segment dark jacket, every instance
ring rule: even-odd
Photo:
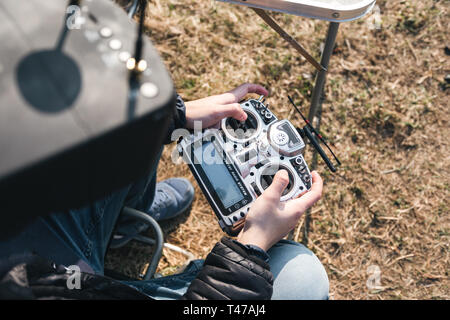
[[[206,259],[203,268],[198,275],[192,282],[184,296],[185,299],[201,299],[224,300],[228,299],[235,300],[265,300],[271,298],[273,289],[273,277],[268,264],[252,251],[232,240],[224,237],[221,241],[217,243]]]
[[[186,124],[186,117],[185,113],[186,109],[184,101],[177,93],[175,108],[172,114],[173,114],[172,118],[169,124],[168,130],[164,144],[169,144],[173,142],[171,139],[172,133],[175,130],[179,128],[184,128]]]
[[[80,283],[81,290],[67,288],[67,281],[72,274],[63,266],[58,266],[35,255],[28,254],[9,258],[0,262],[0,299],[84,299],[150,299],[146,295],[131,287],[108,277],[81,272]],[[206,259],[203,268],[191,284],[183,298],[188,300],[209,299],[230,299],[235,300],[270,299],[272,292],[273,278],[267,263],[241,245],[228,238],[223,238],[213,249]]]

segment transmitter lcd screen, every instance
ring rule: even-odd
[[[194,154],[196,159],[202,168],[217,195],[225,208],[229,207],[244,199],[244,196],[227,168],[219,151],[217,150],[212,142],[204,142],[201,148],[194,148]]]

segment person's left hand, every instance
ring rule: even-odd
[[[243,111],[238,102],[242,100],[247,93],[255,93],[266,96],[268,95],[268,91],[262,86],[255,84],[246,83],[226,93],[212,96],[184,103],[186,106],[186,127],[190,129],[194,129],[194,121],[201,121],[203,129],[215,126],[224,118],[228,117],[232,117],[237,120],[242,121],[246,120],[247,114]]]

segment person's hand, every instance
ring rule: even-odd
[[[255,93],[266,96],[268,95],[268,91],[260,85],[246,83],[226,93],[184,103],[186,106],[186,127],[190,129],[194,129],[194,121],[201,121],[202,125],[202,128],[208,128],[217,125],[223,118],[232,117],[240,121],[246,120],[247,114],[243,111],[238,102],[242,100],[247,93]]]
[[[283,238],[295,227],[298,221],[305,211],[312,206],[321,198],[323,185],[323,181],[316,171],[312,171],[312,186],[310,190],[298,198],[284,202],[280,202],[281,195],[289,182],[288,174],[286,170],[279,170],[275,176],[272,183],[253,204],[246,218],[244,227],[239,234],[237,239],[240,243],[255,245],[266,251]]]

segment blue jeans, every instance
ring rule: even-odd
[[[83,271],[104,274],[104,259],[108,245],[123,206],[127,206],[142,210],[152,203],[155,191],[157,164],[156,162],[148,176],[105,197],[86,207],[53,214],[44,218],[40,218],[28,227],[17,237],[8,241],[0,242],[0,258],[16,253],[28,251],[33,251],[42,256],[63,265],[78,265]],[[327,299],[329,288],[328,278],[324,268],[316,256],[304,246],[296,242],[281,240],[268,251],[270,258],[269,264],[274,275],[274,287],[272,299]],[[146,281],[129,281],[125,283],[156,299],[179,299],[186,291],[191,282],[202,268],[203,260],[195,260],[182,273]]]

